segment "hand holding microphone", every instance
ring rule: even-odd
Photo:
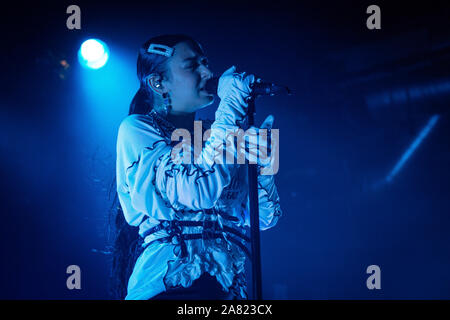
[[[205,86],[206,90],[211,93],[217,94],[221,100],[219,107],[216,113],[216,117],[228,117],[227,121],[229,124],[236,125],[244,118],[247,113],[247,99],[251,96],[265,95],[286,94],[291,95],[291,92],[289,88],[271,83],[262,82],[262,80],[257,78],[252,74],[246,74],[246,72],[238,73],[234,65],[222,74],[220,78],[212,78],[208,80]],[[233,115],[228,113],[233,110]]]
[[[236,72],[236,67],[234,66],[225,71],[218,80],[209,80],[206,86],[207,91],[212,92],[211,85],[217,83],[217,87],[216,88],[217,94],[221,100],[216,113],[216,119],[228,125],[239,126],[239,123],[243,120],[247,113],[247,109],[248,105],[246,100],[251,96],[251,86],[255,81],[255,76],[251,74],[247,74],[244,72],[240,73]]]
[[[250,86],[251,94],[255,96],[268,95],[272,96],[279,94],[286,94],[291,95],[292,93],[288,87],[284,86],[278,85],[274,83],[263,82],[262,79],[258,78],[253,75],[249,75],[253,77],[253,80]],[[207,91],[211,93],[216,94],[220,97],[218,90],[220,85],[220,81],[224,75],[228,75],[231,72],[235,72],[237,68],[233,67],[225,71],[220,78],[215,77],[208,80],[205,87]],[[244,71],[241,75],[245,75]]]
[[[239,96],[243,96],[248,97],[251,93],[251,86],[255,80],[255,76],[251,74],[246,74],[246,72],[238,73],[235,66],[233,66],[225,71],[220,78],[214,78],[210,79],[206,85],[206,89],[212,89],[213,91],[217,91],[217,95],[222,99],[224,99],[231,96],[235,97]]]

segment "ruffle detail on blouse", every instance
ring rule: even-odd
[[[186,241],[187,256],[182,257],[180,247],[181,245],[174,245],[174,253],[177,257],[173,260],[168,260],[168,268],[163,280],[166,289],[180,287],[188,287],[205,272],[216,278],[226,292],[232,291],[239,294],[240,298],[246,299],[245,286],[245,281],[242,281],[242,276],[236,277],[239,274],[243,275],[245,270],[245,263],[246,257],[244,253],[241,249],[224,239],[217,239],[205,240],[200,239]]]

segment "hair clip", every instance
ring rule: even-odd
[[[170,47],[164,45],[156,44],[155,44],[151,43],[147,51],[149,53],[153,53],[163,55],[168,57],[172,56],[173,52],[174,49]]]

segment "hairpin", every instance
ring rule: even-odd
[[[170,47],[164,45],[156,44],[155,44],[151,43],[147,51],[149,53],[153,53],[163,55],[167,57],[169,57],[173,55],[173,53],[174,49]]]

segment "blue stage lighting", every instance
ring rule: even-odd
[[[78,54],[79,61],[82,66],[93,69],[99,69],[105,65],[109,57],[109,49],[107,45],[103,41],[96,39],[91,39],[84,41],[80,48]]]
[[[440,115],[433,115],[429,120],[426,126],[422,130],[410,146],[405,152],[392,170],[386,178],[385,177],[386,182],[391,182],[394,177],[400,170],[418,147],[433,128],[436,124],[440,117]]]

